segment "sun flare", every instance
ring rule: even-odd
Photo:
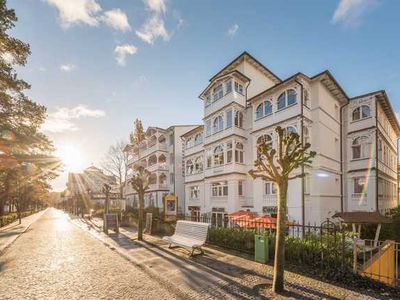
[[[84,160],[81,152],[78,147],[71,145],[63,145],[58,147],[57,151],[57,155],[62,161],[64,165],[65,170],[71,172],[79,172],[83,170],[84,166]]]

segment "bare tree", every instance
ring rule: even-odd
[[[123,199],[123,189],[126,183],[127,176],[128,170],[128,159],[127,154],[123,151],[127,143],[121,140],[114,145],[110,146],[110,147],[102,163],[103,169],[109,174],[115,176],[119,184],[120,190],[120,198]]]
[[[285,242],[285,237],[287,217],[287,193],[289,181],[297,178],[301,178],[305,176],[302,167],[310,167],[313,159],[316,154],[314,151],[307,152],[311,145],[307,142],[304,146],[297,133],[288,132],[278,126],[275,130],[278,136],[278,141],[276,149],[273,149],[271,145],[265,141],[259,145],[257,149],[258,157],[255,161],[255,168],[248,173],[254,178],[259,178],[276,183],[278,190],[278,205],[277,224],[275,248],[273,287],[273,291],[278,293],[283,291],[284,287],[284,264]],[[299,169],[301,173],[292,174],[292,172]]]

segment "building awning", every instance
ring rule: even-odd
[[[384,216],[379,213],[380,212],[374,211],[376,212],[370,212],[357,211],[353,212],[349,212],[337,213],[332,216],[332,218],[338,218],[342,219],[342,222],[350,224],[387,224],[392,223],[392,219]]]

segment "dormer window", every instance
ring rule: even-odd
[[[243,85],[237,82],[235,82],[235,91],[238,93],[243,95]]]
[[[367,118],[371,116],[371,111],[369,106],[367,105],[362,105],[353,110],[352,116],[352,120],[355,121],[356,121]]]
[[[222,98],[223,96],[223,88],[222,84],[220,84],[214,88],[213,91],[213,100],[216,101]]]

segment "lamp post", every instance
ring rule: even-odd
[[[102,191],[105,195],[105,207],[103,217],[103,230],[107,235],[108,233],[108,228],[106,220],[106,214],[108,214],[109,206],[109,195],[111,188],[111,186],[106,183],[103,186]]]

